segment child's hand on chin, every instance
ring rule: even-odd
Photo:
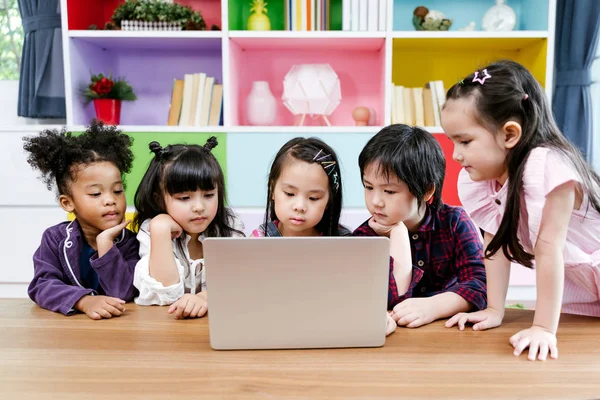
[[[119,298],[104,296],[99,296],[85,295],[74,306],[75,309],[84,313],[92,319],[97,320],[105,318],[112,318],[113,316],[117,317],[121,315],[125,312],[125,306],[124,308],[125,301]]]
[[[97,242],[101,242],[101,241],[105,240],[111,243],[121,234],[122,230],[126,228],[131,221],[130,220],[126,220],[111,228],[105,230],[98,234],[96,238]]]
[[[401,221],[395,224],[391,225],[385,225],[377,221],[374,216],[369,219],[368,224],[378,235],[383,236],[389,237],[392,231],[397,230],[407,231],[405,224]]]
[[[171,239],[179,238],[183,232],[182,228],[170,215],[166,214],[159,214],[151,220],[150,227],[150,233],[161,231],[166,231],[170,232]]]
[[[204,291],[195,295],[191,294],[185,294],[179,299],[171,305],[168,311],[169,314],[174,314],[175,319],[194,318],[199,318],[205,315],[208,309],[207,300]]]

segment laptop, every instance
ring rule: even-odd
[[[389,239],[382,237],[312,237],[286,238],[208,238],[203,242],[209,305],[208,317],[211,348],[218,350],[249,349],[284,349],[374,347],[382,346],[385,341],[389,270]]]

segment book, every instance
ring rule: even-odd
[[[395,101],[395,86],[393,82],[392,82],[390,86],[390,93],[391,103],[390,107],[391,121],[392,124],[396,124],[397,122],[396,99]]]
[[[423,88],[413,88],[412,90],[415,114],[415,120],[414,125],[422,127],[425,126],[424,118],[423,97]]]
[[[426,84],[426,88],[429,88],[431,92],[432,106],[433,113],[434,119],[434,126],[440,126],[440,111],[437,98],[437,91],[435,88],[434,81],[431,81]]]
[[[359,0],[351,0],[351,6],[350,10],[351,16],[351,31],[358,31],[359,29]]]
[[[204,88],[206,77],[207,77],[205,73],[198,73],[194,74],[196,79],[198,80],[198,83],[194,85],[195,90],[196,102],[193,102],[194,107],[192,112],[191,121],[191,126],[198,126],[199,122],[199,116],[202,108],[203,100]]]
[[[184,74],[184,86],[183,97],[180,116],[179,121],[179,126],[187,126],[189,122],[190,117],[193,93],[193,74]]]
[[[342,0],[342,29],[345,31],[350,31],[351,29],[351,19],[350,10],[351,0]]]
[[[359,22],[359,26],[358,30],[361,31],[367,31],[368,23],[368,0],[359,0],[359,7],[358,12]]]
[[[288,31],[292,30],[291,17],[291,0],[284,0],[285,4],[284,5],[284,28],[287,32]]]
[[[171,100],[167,124],[169,126],[176,126],[179,124],[179,120],[182,106],[184,86],[184,80],[174,79]]]
[[[387,0],[379,0],[378,24],[378,30],[381,31],[385,31],[386,29],[387,4]]]
[[[208,126],[218,126],[220,118],[223,99],[223,84],[214,84],[211,102],[209,115],[209,119]]]
[[[415,113],[414,106],[413,93],[411,88],[404,88],[403,92],[404,110],[404,123],[410,125],[415,125]]]
[[[305,0],[294,0],[295,6],[295,24],[294,29],[295,31],[299,31],[303,30],[302,27],[302,4]]]
[[[379,9],[379,1],[383,0],[369,0],[367,4],[367,31],[378,31],[378,27],[379,15],[378,17]]]
[[[198,94],[200,79],[200,74],[196,73],[193,75],[192,86],[193,84],[192,94],[192,98],[190,108],[189,120],[187,125],[194,126],[198,100]]]
[[[437,80],[435,81],[434,82],[434,86],[436,91],[436,95],[437,99],[438,109],[440,113],[445,103],[446,92],[445,91],[444,84],[442,80]]]
[[[397,118],[395,123],[405,123],[406,121],[404,101],[404,87],[400,85],[395,87],[394,93],[395,97],[395,104],[396,114]]]
[[[434,115],[433,105],[432,92],[430,88],[423,88],[423,100],[424,120],[425,126],[429,127],[433,126],[437,126],[435,122]]]
[[[213,77],[207,77],[205,81],[203,96],[203,102],[200,113],[199,122],[199,126],[208,126],[209,122],[209,118],[210,110],[212,99],[212,95],[215,78]]]

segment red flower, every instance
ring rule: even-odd
[[[97,81],[93,84],[90,86],[91,90],[101,96],[106,95],[110,93],[114,85],[114,82],[110,79],[103,77],[103,78]]]

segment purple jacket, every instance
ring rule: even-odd
[[[41,244],[33,256],[34,268],[34,276],[28,288],[29,297],[41,307],[67,315],[75,313],[74,306],[80,298],[86,295],[96,295],[96,291],[82,287],[79,260],[84,242],[78,221],[64,222],[46,229],[43,235]],[[135,267],[139,259],[139,244],[135,236],[131,231],[124,229],[121,235],[110,250],[100,259],[96,253],[90,258],[90,263],[98,276],[99,284],[107,296],[116,297],[129,302],[137,295],[137,291],[133,285],[133,279]]]

